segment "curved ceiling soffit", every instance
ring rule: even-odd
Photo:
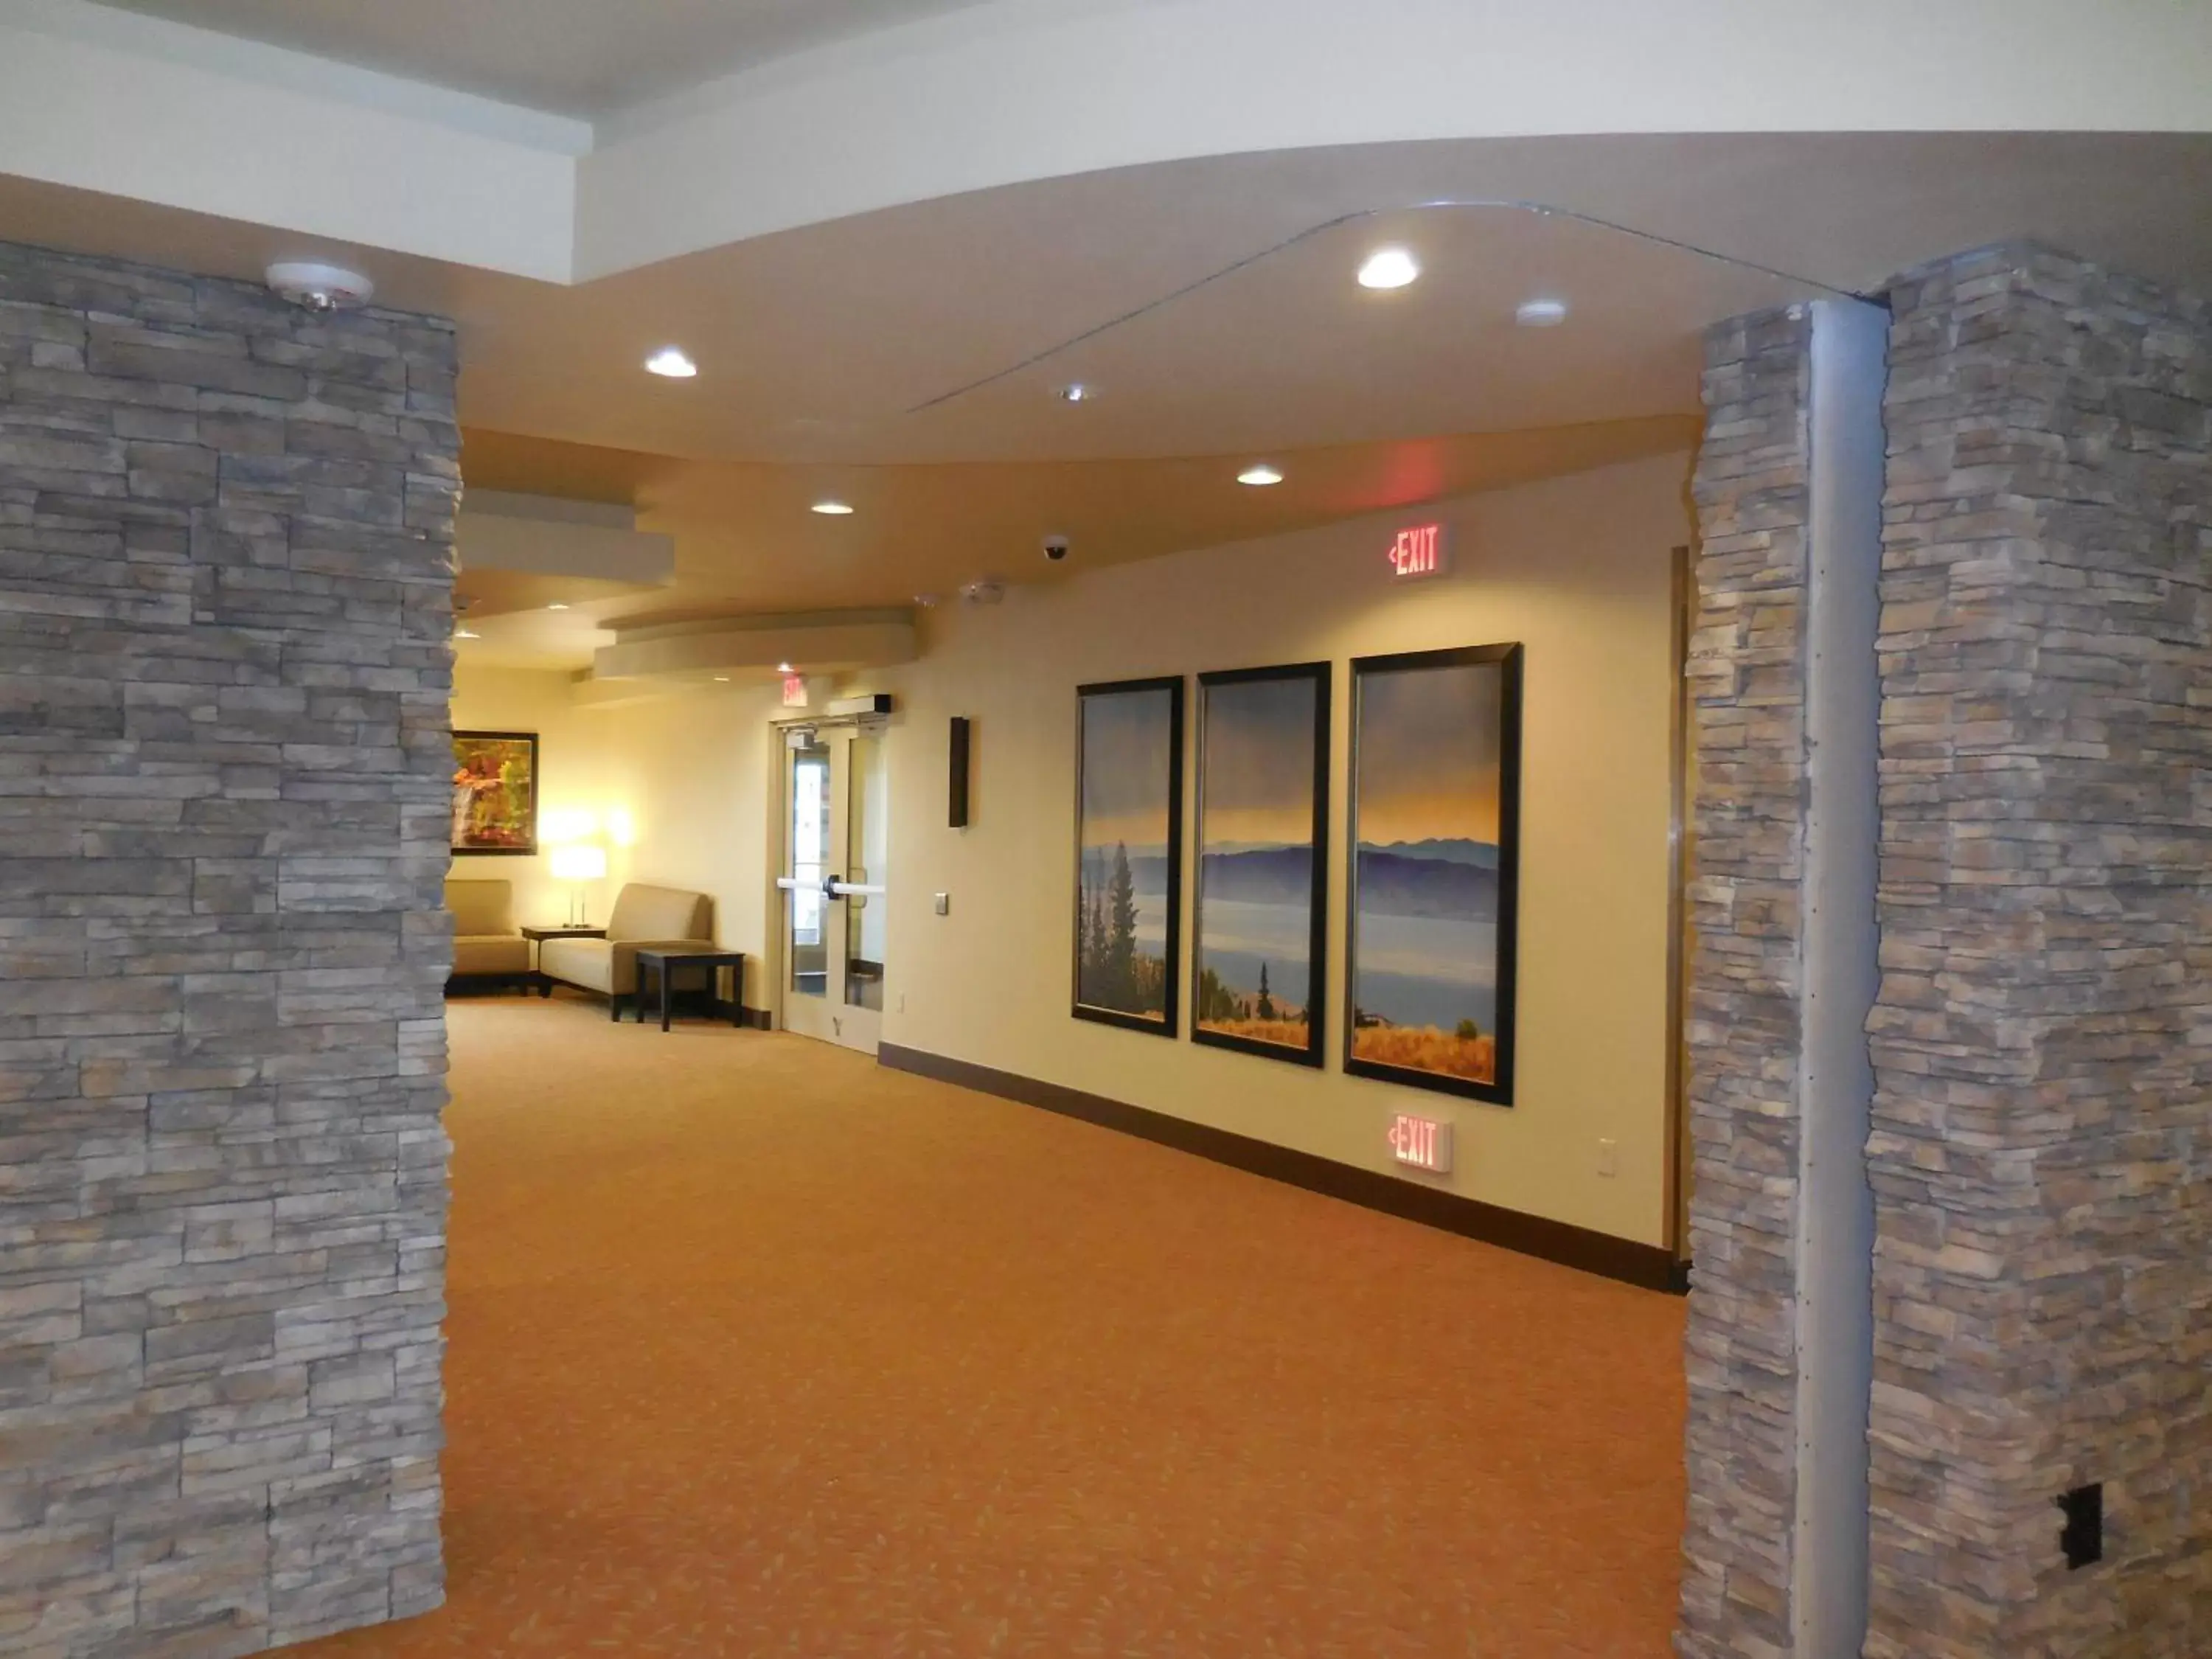
[[[1650,247],[1712,262],[1752,276],[1780,283],[1796,295],[1840,300],[1887,309],[1881,296],[1852,291],[1808,276],[1788,271],[1686,241],[1565,207],[1522,198],[1442,198],[1359,209],[1332,216],[996,369],[911,405],[903,413],[917,416],[1019,375],[1251,270],[1334,231],[1400,215],[1461,210],[1512,211],[1631,238]]]

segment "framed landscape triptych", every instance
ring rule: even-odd
[[[1324,1065],[1329,1019],[1339,1021],[1347,1073],[1510,1105],[1513,1092],[1522,648],[1508,644],[1353,659],[1344,969],[1334,979],[1328,957],[1333,669],[1322,662],[1200,674],[1196,716],[1196,855],[1189,973],[1193,1041],[1311,1066]],[[1176,1035],[1182,866],[1183,680],[1177,677],[1080,687],[1074,1012],[1079,1017],[1171,1036]]]

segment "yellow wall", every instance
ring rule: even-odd
[[[1449,507],[1455,568],[1444,580],[1392,587],[1380,551],[1408,514],[1102,571],[1049,588],[1015,589],[1003,607],[938,611],[922,660],[872,682],[900,691],[905,714],[893,748],[894,808],[885,1040],[1099,1094],[1363,1166],[1390,1168],[1383,1132],[1393,1110],[1418,1110],[1455,1123],[1457,1192],[1655,1245],[1665,1243],[1670,546],[1687,539],[1683,458],[1670,458],[1470,499]],[[1329,659],[1336,662],[1330,982],[1342,983],[1348,659],[1358,655],[1518,640],[1526,645],[1517,1101],[1510,1109],[1342,1075],[1340,1032],[1331,1030],[1330,1068],[1322,1072],[1073,1020],[1067,1012],[1073,907],[1074,687],[1091,681]],[[975,720],[975,819],[965,832],[945,829],[946,718]],[[1599,1176],[1600,1140],[1618,1142],[1618,1175]],[[950,916],[933,914],[937,890],[951,893]]]
[[[855,684],[899,695],[889,751],[893,781],[884,1041],[1060,1084],[1376,1170],[1392,1168],[1382,1135],[1392,1111],[1414,1109],[1456,1125],[1457,1168],[1445,1184],[1465,1195],[1651,1244],[1665,1243],[1670,547],[1688,538],[1683,456],[1618,467],[1410,514],[1113,568],[1045,586],[1014,587],[1003,606],[930,612],[922,659]],[[1343,1075],[1334,1023],[1323,1072],[1075,1021],[1067,1012],[1073,923],[1075,686],[1091,681],[1329,659],[1337,663],[1330,933],[1332,986],[1341,987],[1349,658],[1514,640],[1526,644],[1517,1102],[1510,1109]],[[610,708],[576,707],[565,677],[468,668],[457,674],[456,723],[540,730],[548,809],[579,805],[634,833],[591,896],[596,921],[625,878],[698,888],[714,895],[721,942],[749,952],[746,1002],[769,1006],[776,739],[774,686],[714,686]],[[1451,574],[1395,588],[1382,573],[1389,532],[1413,517],[1443,516],[1454,528]],[[945,828],[946,719],[957,714],[976,721],[972,827]],[[567,901],[561,884],[517,870],[520,916],[557,916]],[[1601,1139],[1617,1142],[1617,1175],[1598,1174]],[[951,894],[950,915],[933,915],[932,894]]]

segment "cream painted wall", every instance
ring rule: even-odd
[[[922,661],[872,681],[902,694],[893,754],[893,832],[885,1041],[1063,1085],[1376,1170],[1391,1169],[1383,1133],[1392,1111],[1412,1109],[1455,1124],[1457,1193],[1654,1245],[1665,1243],[1670,547],[1688,539],[1685,457],[1675,456],[1453,503],[1454,570],[1445,580],[1395,589],[1384,577],[1381,550],[1404,515],[1119,568],[1048,589],[1017,589],[1000,609],[942,611]],[[1333,963],[1342,963],[1347,659],[1358,655],[1512,640],[1526,644],[1518,1103],[1510,1109],[1342,1075],[1340,1033],[1332,1031],[1329,1069],[1320,1072],[1077,1021],[1067,1012],[1073,904],[1074,687],[1087,681],[1327,659],[1338,663],[1330,936]],[[965,832],[945,828],[946,719],[975,719],[975,821]],[[1618,1175],[1598,1174],[1601,1139],[1618,1143]],[[951,895],[949,917],[933,914],[937,890]]]
[[[603,920],[615,885],[630,879],[703,891],[714,899],[717,941],[747,953],[745,1005],[762,1008],[768,993],[763,958],[767,944],[768,840],[774,688],[732,685],[580,712],[580,726],[599,756],[604,793],[611,808],[626,812],[633,840],[611,860],[609,895],[595,915]]]

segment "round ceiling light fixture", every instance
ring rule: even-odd
[[[374,283],[365,276],[345,268],[319,261],[279,261],[268,266],[264,274],[268,286],[286,301],[313,313],[326,313],[357,309],[368,302],[374,291]]]
[[[1517,325],[1530,328],[1546,328],[1558,326],[1565,321],[1568,314],[1568,307],[1565,301],[1554,299],[1535,299],[1525,301],[1516,307],[1515,315]]]
[[[672,345],[660,348],[646,360],[644,366],[648,372],[663,378],[688,379],[696,377],[699,372],[696,364],[680,348]]]
[[[1283,473],[1273,465],[1262,463],[1248,467],[1237,476],[1237,483],[1252,487],[1267,487],[1280,483],[1284,478]]]
[[[848,516],[853,514],[855,509],[848,503],[837,499],[825,499],[813,503],[811,509],[815,514],[826,516]]]
[[[1402,246],[1389,246],[1376,250],[1360,267],[1357,278],[1360,285],[1370,289],[1386,290],[1402,289],[1413,283],[1420,276],[1420,265],[1411,251]]]

